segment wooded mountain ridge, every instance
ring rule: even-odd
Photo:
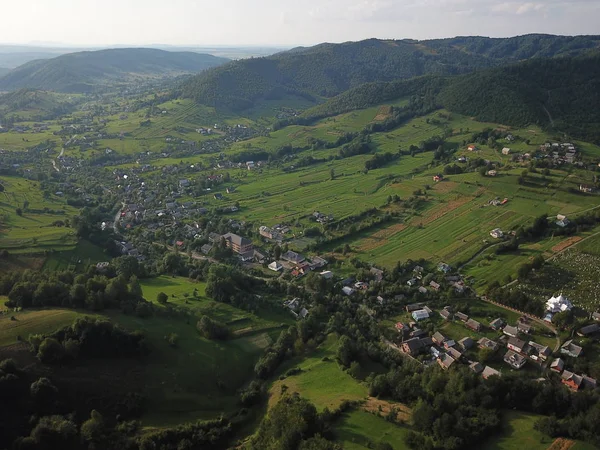
[[[365,83],[381,81],[386,82],[426,75],[458,75],[538,57],[575,56],[600,47],[600,36],[577,36],[527,35],[510,38],[461,37],[427,41],[405,40],[381,40],[375,39],[337,44],[322,44],[307,48],[297,48],[268,57],[236,61],[205,72],[186,81],[181,88],[181,94],[202,104],[234,112],[240,112],[253,107],[266,100],[281,100],[293,94],[318,103],[322,98],[329,98]]]
[[[62,55],[55,58],[31,61],[14,69],[0,79],[0,90],[13,90],[23,88],[39,89],[70,93],[93,92],[108,84],[134,78],[169,76],[194,73],[226,63],[228,59],[192,52],[175,52],[146,48],[126,48],[79,52]]]

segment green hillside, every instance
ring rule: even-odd
[[[0,118],[16,113],[21,116],[26,116],[36,120],[42,118],[49,118],[68,113],[72,110],[76,101],[54,93],[31,89],[20,89],[20,90],[2,95],[0,95]]]
[[[62,55],[52,59],[31,61],[16,68],[0,79],[0,90],[12,90],[25,87],[63,92],[94,92],[106,84],[143,77],[170,76],[198,72],[225,63],[228,59],[192,52],[171,52],[155,49],[133,48],[131,49],[115,49],[79,52]]]
[[[479,69],[541,55],[549,57],[581,53],[598,47],[599,37],[572,37],[528,35],[509,39],[487,40],[478,37],[430,41],[400,40],[369,40],[339,44],[323,44],[308,48],[299,48],[267,57],[233,62],[195,77],[183,84],[182,94],[203,104],[235,111],[243,111],[261,102],[293,95],[313,98],[316,103],[318,97],[331,97],[364,83],[404,79],[428,74],[449,75],[463,74]]]
[[[523,62],[519,64],[468,75],[454,80],[442,91],[439,100],[447,109],[474,117],[478,120],[501,123],[516,126],[535,124],[565,132],[577,137],[596,142],[600,141],[598,126],[600,122],[600,112],[597,107],[600,101],[600,54],[595,54],[573,58],[539,59]]]

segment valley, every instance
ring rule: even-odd
[[[70,448],[408,449],[501,448],[593,448],[600,443],[595,424],[600,413],[596,381],[600,375],[600,306],[595,287],[600,261],[600,145],[594,101],[599,80],[596,37],[529,37],[509,38],[510,48],[524,48],[534,39],[540,52],[500,51],[500,42],[466,38],[415,42],[378,40],[321,46],[231,62],[209,55],[163,54],[171,68],[157,69],[138,48],[135,58],[92,52],[29,63],[0,78],[0,114],[0,362],[0,391],[20,414],[0,413],[0,423],[12,425],[0,440],[0,448],[42,448],[41,430],[61,428],[43,421],[65,421],[56,441]],[[548,86],[563,78],[550,101],[539,101],[537,82],[546,75]],[[51,384],[46,404],[29,385],[40,378]],[[106,58],[119,69],[98,73],[95,64]],[[101,421],[103,430],[86,436],[84,424]],[[24,420],[39,412],[49,419]]]

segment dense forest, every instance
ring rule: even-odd
[[[529,35],[506,39],[491,39],[472,37],[430,41],[394,40],[369,40],[339,44],[323,44],[308,48],[299,48],[264,58],[235,61],[197,76],[184,83],[181,89],[182,96],[194,99],[200,103],[235,112],[240,112],[266,100],[289,99],[289,95],[311,99],[321,97],[331,97],[364,83],[412,78],[423,75],[457,75],[533,57],[579,54],[598,47],[600,40],[596,37],[567,37],[543,35]]]

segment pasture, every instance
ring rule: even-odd
[[[300,373],[277,380],[273,383],[269,392],[269,406],[276,404],[283,391],[290,393],[296,392],[311,402],[321,411],[326,407],[332,410],[337,408],[344,400],[361,400],[366,399],[368,392],[367,386],[354,379],[339,366],[335,359],[335,354],[337,346],[337,336],[329,335],[327,339],[314,351],[304,358],[298,357],[284,365],[288,369],[293,367],[302,369]]]
[[[83,269],[92,264],[105,261],[109,261],[112,258],[108,255],[99,247],[86,240],[79,240],[72,250],[61,251],[57,252],[51,252],[45,262],[43,268],[50,271],[61,270],[72,270]]]
[[[343,415],[334,428],[334,432],[337,442],[342,445],[345,450],[359,450],[376,448],[377,444],[386,443],[391,445],[394,450],[402,450],[410,448],[404,443],[404,439],[409,429],[407,426],[399,425],[389,422],[383,418],[363,410],[357,410]]]
[[[547,450],[552,443],[553,439],[534,429],[534,422],[543,416],[514,411],[509,411],[504,413],[503,422],[503,429],[502,433],[492,437],[482,446],[482,450],[518,450],[526,448],[530,450]]]
[[[86,315],[95,315],[77,311],[62,309],[44,309],[42,310],[26,310],[18,312],[9,311],[4,314],[0,315],[0,347],[17,343],[17,337],[20,336],[23,340],[27,340],[30,334],[50,334],[59,329],[70,324],[78,317],[82,317]],[[5,301],[1,299],[2,303]],[[11,319],[13,316],[15,320]]]
[[[215,301],[205,296],[205,283],[196,282],[182,277],[172,277],[165,275],[159,277],[141,280],[143,294],[146,299],[158,305],[157,296],[161,291],[169,296],[168,305],[177,306],[187,309],[198,318],[204,314],[225,324],[238,336],[249,334],[255,334],[260,331],[273,331],[276,336],[276,331],[285,325],[293,323],[293,317],[285,311],[260,310],[255,313],[244,311],[227,304]]]
[[[63,199],[52,195],[48,198],[44,198],[41,191],[39,182],[25,179],[19,177],[1,176],[0,181],[4,186],[5,190],[0,193],[0,247],[8,250],[12,253],[34,253],[53,249],[58,250],[71,249],[76,242],[75,231],[71,228],[54,225],[58,221],[62,221],[77,213],[77,209],[67,205]],[[16,212],[20,207],[21,215]]]

